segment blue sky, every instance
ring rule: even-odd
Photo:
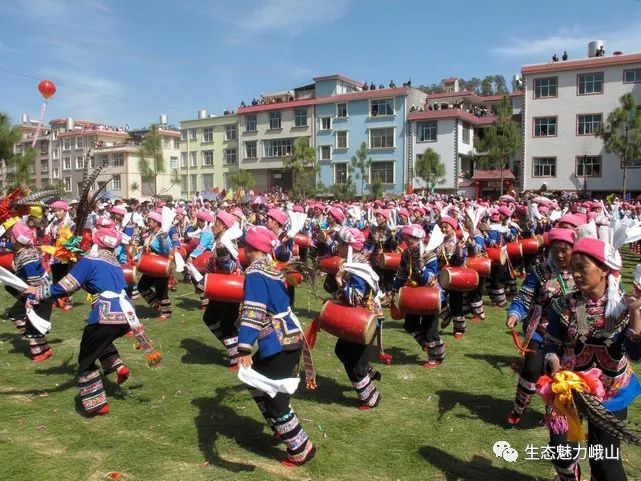
[[[2,2],[0,21],[0,111],[7,111],[16,122],[22,112],[37,118],[41,101],[36,86],[39,79],[49,78],[58,85],[58,92],[48,105],[46,119],[69,116],[116,125],[141,127],[157,121],[159,113],[167,113],[171,124],[195,117],[199,108],[218,114],[265,92],[284,90],[309,83],[314,76],[340,73],[354,79],[387,84],[392,78],[398,84],[411,78],[414,85],[433,83],[449,76],[469,77],[500,73],[509,81],[523,64],[547,62],[554,52],[568,51],[571,58],[585,57],[588,40],[605,39],[609,53],[617,49],[628,53],[641,51],[641,0],[486,1],[376,0],[210,0],[127,0],[22,0]]]

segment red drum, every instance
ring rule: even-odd
[[[523,253],[522,246],[520,242],[510,242],[506,244],[507,254],[510,259],[514,259],[523,257]]]
[[[135,265],[129,264],[124,264],[120,267],[122,267],[123,273],[128,286],[133,286],[137,284],[137,269]]]
[[[6,269],[11,272],[14,270],[13,266],[14,254],[11,252],[2,252],[4,253],[0,253],[0,266]]]
[[[138,263],[138,270],[142,273],[151,277],[162,278],[168,278],[173,268],[173,264],[170,258],[150,253],[144,253],[141,257]]]
[[[288,286],[296,287],[302,283],[304,279],[303,275],[299,272],[283,272]],[[277,263],[277,268],[282,271],[287,265],[286,261]]]
[[[479,278],[478,273],[473,269],[465,267],[446,267],[440,270],[439,281],[443,289],[461,292],[468,292],[478,288]]]
[[[181,252],[182,255],[182,250],[184,250],[185,254],[184,256],[183,256],[185,260],[193,250],[193,249],[189,243],[181,242],[181,248],[180,246]]]
[[[416,287],[404,286],[399,291],[399,299],[398,308],[403,312],[407,314],[430,315],[435,315],[440,314],[441,308],[441,289],[436,287],[428,287],[426,286]]]
[[[331,334],[344,340],[361,344],[369,344],[372,340],[375,334],[377,322],[377,315],[368,309],[361,307],[346,306],[333,300],[328,300],[324,305],[319,315],[321,329]]]
[[[207,265],[211,256],[211,251],[205,251],[192,260],[192,264],[196,269],[199,273],[204,274],[207,269]]]
[[[199,237],[195,237],[197,238],[190,238],[189,242],[188,244],[192,251],[198,247],[200,241]]]
[[[176,253],[177,252],[181,255],[184,260],[186,260],[188,256],[188,253],[186,248],[182,243],[180,247],[176,249]]]
[[[473,257],[468,257],[466,261],[466,267],[474,270],[478,273],[479,277],[488,277],[491,272],[491,261],[489,258],[481,256],[477,256]]]
[[[336,256],[329,257],[324,257],[319,260],[319,266],[321,271],[330,274],[335,275],[339,271],[340,265],[343,261],[342,257]]]
[[[239,247],[238,250],[238,259],[242,267],[246,267],[249,265],[244,247]]]
[[[379,268],[387,270],[395,270],[399,267],[401,259],[401,252],[382,252],[379,257],[378,266]]]
[[[292,248],[292,256],[296,256],[297,258],[300,254],[299,253],[299,245],[295,243],[293,243]]]
[[[219,302],[232,303],[242,303],[244,296],[244,277],[238,274],[206,273],[204,281],[204,294],[206,298]]]
[[[491,261],[491,265],[504,265],[506,261],[506,257],[507,257],[505,252],[502,248],[498,247],[487,247],[486,250],[488,256]]]
[[[540,236],[535,236],[535,237],[523,239],[520,242],[522,249],[523,254],[530,255],[535,255],[539,253],[540,248],[543,244],[543,240]]]
[[[312,245],[312,241],[311,237],[301,233],[299,233],[294,236],[294,243],[299,246],[302,247],[309,247]]]

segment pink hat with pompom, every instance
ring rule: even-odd
[[[16,239],[17,242],[23,245],[33,245],[35,240],[35,232],[22,222],[14,224],[11,231],[12,236]]]
[[[425,236],[425,232],[422,226],[418,224],[410,224],[402,228],[401,232],[406,235],[414,237],[422,240]]]
[[[355,250],[359,251],[363,248],[365,241],[365,237],[362,231],[356,228],[344,227],[339,231],[339,237],[340,241],[348,244]]]
[[[220,220],[225,226],[227,228],[229,228],[237,221],[236,217],[232,214],[225,211],[221,209],[219,209],[216,214],[216,219]]]
[[[274,233],[265,227],[263,226],[254,226],[249,229],[246,235],[245,242],[251,247],[259,251],[266,253],[270,253],[277,245],[277,239]]]
[[[282,226],[284,226],[287,222],[287,216],[281,209],[273,208],[268,211],[267,216],[272,218]]]
[[[117,247],[121,242],[121,233],[116,229],[112,227],[102,227],[94,231],[92,235],[92,239],[93,243],[99,246],[104,248],[113,249]]]

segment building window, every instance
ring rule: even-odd
[[[188,191],[188,176],[186,175],[181,175],[181,192],[183,193],[187,193]]]
[[[591,177],[601,177],[602,160],[601,156],[576,156],[576,178]]]
[[[82,156],[77,156],[76,159],[76,169],[84,169],[85,164],[84,161],[84,157]]]
[[[187,153],[185,152],[181,152],[180,157],[180,164],[181,168],[186,168],[187,166]]]
[[[203,174],[202,176],[203,186],[203,190],[207,192],[211,191],[213,188],[213,174],[209,173],[210,174]]]
[[[235,140],[237,137],[237,132],[236,125],[228,125],[226,126],[225,127],[225,140]]]
[[[257,118],[256,114],[250,114],[245,117],[245,131],[248,132],[253,132],[257,131]]]
[[[348,147],[348,131],[339,131],[337,132],[336,133],[336,148],[339,149],[347,149]]]
[[[624,83],[636,83],[641,82],[641,68],[636,68],[638,69],[634,69],[624,70]]]
[[[228,149],[224,150],[224,161],[226,165],[235,164],[237,160],[237,153],[236,149]]]
[[[533,157],[533,177],[556,177],[556,157]]]
[[[294,112],[294,127],[306,127],[308,126],[307,119],[307,109],[296,109]]]
[[[199,190],[198,188],[198,184],[197,180],[198,178],[197,174],[191,174],[191,191],[195,192]]]
[[[595,135],[597,131],[601,126],[602,120],[602,114],[587,114],[583,115],[577,115],[577,135]]]
[[[197,140],[197,129],[193,128],[191,129],[190,130],[190,140],[194,140],[193,141]]]
[[[370,101],[370,116],[390,116],[394,114],[394,98],[389,98],[387,99],[378,99]]]
[[[271,140],[265,141],[264,148],[265,157],[279,157],[289,155],[291,155],[293,151],[293,139],[281,139]]]
[[[371,129],[369,132],[370,149],[375,149],[394,148],[394,128],[381,128],[379,129]]]
[[[321,161],[330,160],[331,160],[331,146],[329,145],[323,145],[319,146],[319,157]]]
[[[336,105],[336,117],[339,118],[345,118],[348,116],[347,103],[340,103]]]
[[[120,191],[122,187],[121,182],[121,176],[119,175],[114,175],[112,178],[112,189],[115,191]]]
[[[40,153],[45,155],[48,154],[48,142],[44,141],[41,141],[40,144]]]
[[[203,142],[213,142],[214,140],[214,129],[210,127],[211,128],[203,128],[202,141]]]
[[[178,139],[174,139],[174,149],[179,149],[180,147],[180,141]]]
[[[534,80],[534,98],[536,99],[540,98],[557,97],[558,77],[547,77],[545,78],[538,78]]]
[[[54,147],[53,153],[53,157],[54,159],[58,159],[59,157],[59,152],[57,147],[58,146]]]
[[[181,140],[186,141],[187,139],[187,130],[181,130]]]
[[[54,167],[56,168],[53,168],[53,178],[58,179],[56,178],[60,178],[60,169],[58,167]]]
[[[269,115],[269,129],[281,129],[281,113],[279,112],[270,112]]]
[[[370,181],[380,180],[384,184],[394,184],[394,161],[376,161],[372,163],[370,169]]]
[[[118,153],[113,155],[113,166],[117,167],[124,166],[124,154],[122,153]]]
[[[534,117],[534,137],[542,137],[557,136],[557,117]]]
[[[257,158],[257,143],[256,141],[253,141],[249,142],[245,142],[245,158],[248,159],[253,159]]]
[[[178,167],[178,157],[176,156],[171,156],[170,159],[170,169],[172,170],[176,170]]]
[[[435,142],[437,139],[437,121],[422,121],[417,123],[417,142]]]
[[[202,151],[202,165],[205,166],[213,166],[214,162],[214,155],[212,150],[208,150],[206,151]]]
[[[77,139],[76,137],[76,148],[82,148],[83,146],[83,139],[82,137],[78,137]]]
[[[334,183],[338,184],[342,184],[346,182],[348,178],[348,167],[347,163],[338,163],[334,165]]]
[[[320,120],[320,130],[330,130],[331,128],[331,117],[322,117],[318,120]]]
[[[108,155],[102,155],[101,157],[100,155],[101,162],[102,160],[101,165],[104,167],[110,166],[109,157]]]
[[[48,161],[44,160],[46,161],[41,161],[41,174],[49,173],[48,172]]]
[[[71,148],[71,138],[65,138],[63,141],[63,150],[70,150]]]
[[[470,129],[471,125],[470,124],[466,122],[462,122],[462,142],[465,144],[469,145],[470,143]]]
[[[191,152],[190,153],[190,166],[193,167],[197,167],[197,152],[193,151]]]
[[[71,170],[72,166],[71,161],[71,157],[64,157],[63,160],[63,170]]]
[[[578,87],[578,94],[583,95],[603,93],[603,79],[604,75],[603,72],[598,72],[594,73],[579,74],[577,77]]]
[[[72,188],[72,178],[70,177],[65,177],[64,180],[64,187],[65,191],[70,192],[71,192]]]

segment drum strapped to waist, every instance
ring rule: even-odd
[[[491,261],[489,258],[482,256],[476,256],[472,257],[468,257],[466,261],[466,267],[474,270],[478,273],[479,277],[488,277],[491,272]]]
[[[11,252],[2,252],[4,253],[0,253],[0,266],[6,269],[11,272],[13,272],[14,268],[13,269],[14,254]]]
[[[401,258],[401,252],[382,252],[379,257],[378,261],[378,265],[379,269],[392,270],[396,271],[400,264]]]
[[[332,300],[328,300],[324,305],[319,315],[320,325],[321,329],[341,339],[352,342],[366,345],[371,342],[375,334],[377,323],[377,314],[363,307],[347,306],[336,301]]]
[[[507,255],[504,249],[500,247],[487,247],[486,250],[488,257],[491,261],[491,265],[505,265],[507,259]]]
[[[478,288],[479,276],[475,270],[467,267],[456,267],[452,266],[441,269],[439,276],[439,281],[443,289],[460,292],[468,292]]]
[[[312,244],[312,240],[310,236],[301,233],[297,233],[294,237],[294,243],[297,245],[301,247],[310,247]]]
[[[211,251],[204,251],[199,255],[192,260],[192,264],[196,269],[199,273],[204,274],[207,270],[207,266],[212,253]]]
[[[124,276],[128,286],[133,286],[137,284],[137,269],[136,265],[130,264],[121,265],[123,272]]]
[[[329,257],[324,257],[319,260],[319,267],[321,271],[331,275],[335,275],[339,271],[341,263],[345,260],[339,256],[331,256]]]
[[[543,239],[539,236],[535,236],[530,238],[521,239],[520,244],[521,242],[522,250],[523,254],[530,255],[535,255],[539,253],[539,251],[543,244]]]
[[[174,269],[174,262],[168,257],[150,253],[146,253],[141,256],[137,266],[140,272],[151,277],[160,278],[168,278],[170,274]]]
[[[507,242],[506,247],[507,255],[509,259],[515,259],[523,257],[523,253],[522,246],[521,242],[515,241],[517,242]]]
[[[232,303],[239,303],[243,301],[244,295],[244,276],[240,274],[206,273],[204,280],[204,294],[206,298],[219,302]]]
[[[416,287],[404,286],[399,291],[399,299],[398,306],[399,310],[406,314],[425,315],[436,315],[440,314],[441,308],[441,289],[437,287],[420,286]]]
[[[246,268],[249,264],[247,259],[246,252],[244,247],[238,247],[238,260],[240,263],[242,267]]]
[[[286,280],[288,286],[298,287],[304,280],[302,273],[295,271],[287,271],[288,262],[278,262],[276,265],[277,269],[281,271]]]

